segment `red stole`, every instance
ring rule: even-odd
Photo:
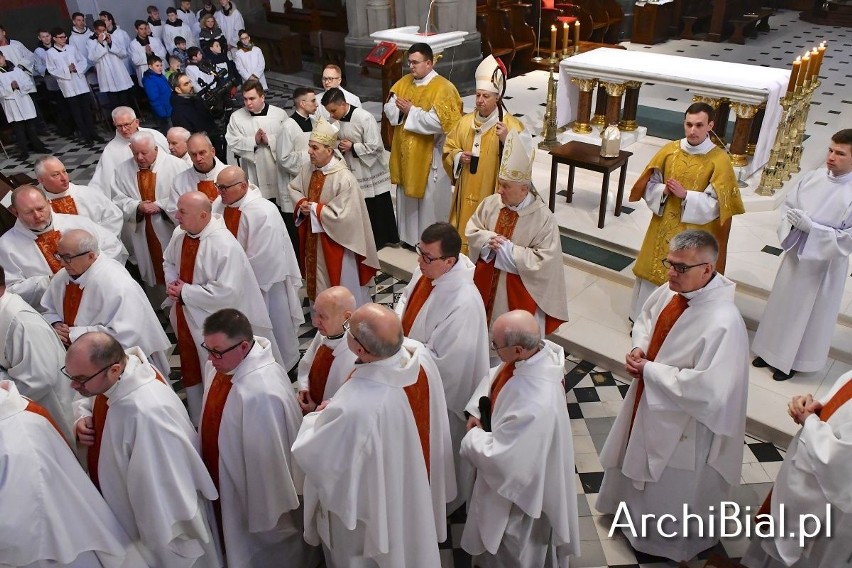
[[[35,244],[43,256],[53,274],[57,273],[61,268],[61,262],[54,257],[58,250],[58,246],[61,235],[59,231],[53,229],[37,236],[35,240]]]
[[[67,195],[62,197],[50,200],[50,204],[53,211],[57,213],[65,214],[78,215],[78,211],[76,207],[76,204],[72,196]]]
[[[190,331],[182,303],[179,301],[175,304],[177,328],[176,333],[183,381],[185,386],[194,386],[200,384],[202,379],[201,365],[194,340]],[[200,246],[200,239],[186,234],[183,240],[181,249],[179,275],[180,280],[187,284],[192,284],[196,257]]]
[[[220,372],[216,372],[207,395],[203,410],[200,435],[201,439],[201,456],[218,491],[219,487],[219,452],[218,439],[224,408],[232,386],[231,376]],[[212,502],[217,521],[220,537],[224,548],[224,543],[221,510],[221,495],[220,498]]]
[[[202,180],[197,183],[197,190],[203,193],[207,196],[211,203],[218,197],[219,193],[214,182],[209,180]]]
[[[241,210],[237,207],[225,206],[223,213],[223,219],[227,229],[230,231],[235,238],[237,237],[238,229],[241,216]]]
[[[492,383],[490,390],[489,397],[491,404],[492,415],[499,395],[506,383],[514,376],[515,362],[511,362],[506,364],[500,370]]]
[[[404,390],[409,402],[416,424],[427,471],[427,477],[430,476],[430,400],[428,379],[425,371],[421,365],[420,368],[418,378],[414,384],[404,387]]]
[[[431,280],[421,275],[417,282],[407,303],[402,319],[403,335],[408,336],[417,316],[431,293],[433,288]]]
[[[74,326],[79,308],[81,303],[83,292],[79,285],[74,282],[69,281],[66,286],[63,302],[63,321],[69,326]]]
[[[145,216],[145,235],[149,253],[153,266],[156,282],[158,284],[165,284],[163,264],[163,253],[161,244],[157,236],[150,216]],[[142,201],[156,202],[156,173],[149,169],[137,170],[137,183]]]
[[[334,360],[333,350],[325,345],[321,344],[315,353],[308,375],[308,389],[310,398],[314,403],[319,404],[323,401],[324,393],[328,378],[329,373]]]
[[[46,419],[55,429],[62,439],[67,442],[63,433],[58,425],[48,411],[38,404],[28,399],[28,403],[24,410],[39,415]]]
[[[496,259],[485,261],[479,257],[476,263],[474,275],[474,282],[482,297],[486,310],[487,322],[492,323],[493,306],[500,277],[502,272],[495,267]],[[509,310],[522,309],[534,315],[539,307],[527,290],[518,274],[506,273],[506,291]],[[511,240],[516,225],[520,215],[507,207],[502,207],[495,225],[494,232]],[[545,334],[549,334],[556,330],[564,322],[545,313]]]
[[[660,313],[657,319],[652,335],[646,355],[646,359],[650,361],[654,361],[668,334],[678,319],[688,307],[688,299],[680,294],[675,294]],[[644,389],[644,380],[638,379],[637,389],[632,411],[630,426],[631,431]]]

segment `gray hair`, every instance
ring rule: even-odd
[[[77,254],[89,253],[90,252],[98,254],[100,252],[98,239],[90,233],[80,230],[86,234],[81,236],[78,243]]]
[[[670,251],[676,251],[690,249],[696,249],[709,257],[708,262],[714,263],[717,261],[719,249],[717,240],[713,235],[706,231],[700,230],[687,230],[678,234],[672,238],[669,244]]]
[[[535,333],[519,329],[513,329],[510,327],[506,327],[504,331],[506,346],[519,346],[526,350],[529,350],[538,347],[542,340],[540,331],[536,331]]]
[[[399,336],[395,338],[393,342],[389,343],[381,339],[376,332],[368,322],[363,321],[356,324],[357,339],[362,345],[373,356],[383,359],[389,358],[398,352],[402,346],[404,338],[400,328]]]
[[[59,161],[59,159],[52,155],[48,155],[40,157],[36,160],[34,169],[36,178],[42,177],[45,173],[46,166],[45,165],[48,161],[53,160]]]
[[[130,138],[130,144],[137,144],[141,142],[146,142],[152,146],[156,146],[156,141],[153,135],[149,132],[140,130],[134,134]]]
[[[129,116],[132,121],[137,118],[136,114],[133,108],[125,106],[118,106],[111,112],[111,116],[113,124],[119,116]]]
[[[208,135],[204,132],[197,132],[191,134],[187,139],[187,143],[191,139],[201,139],[205,141],[209,148],[214,148],[212,141]]]
[[[191,132],[186,129],[182,127],[171,127],[167,132],[167,136],[172,133],[181,136],[183,142],[188,141],[192,134]]]

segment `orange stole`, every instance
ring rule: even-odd
[[[821,421],[826,421],[842,406],[852,398],[852,380],[848,380],[816,414]],[[766,514],[770,514],[771,510],[771,503],[772,489],[771,489],[758,511],[756,515]]]
[[[58,425],[48,411],[40,405],[30,400],[24,410],[39,415],[46,419],[55,429],[62,439],[67,442],[64,435]]]
[[[504,364],[503,368],[500,370],[492,383],[490,390],[489,397],[491,404],[492,416],[496,403],[496,401],[505,384],[513,377],[515,368],[515,362],[513,362]]]
[[[654,361],[668,334],[678,319],[688,307],[688,300],[680,294],[675,294],[660,313],[654,328],[646,356],[649,361]],[[642,395],[644,391],[644,381],[639,379],[636,395],[633,406],[630,425],[630,431],[631,431]]]
[[[74,326],[77,314],[81,303],[83,291],[78,284],[69,281],[66,286],[63,302],[63,321],[69,326]]]
[[[429,439],[430,431],[430,400],[428,379],[425,371],[421,365],[419,372],[417,381],[415,383],[403,388],[407,397],[413,413],[419,436],[428,476],[430,476],[430,443]]]
[[[61,235],[59,231],[53,229],[37,236],[35,240],[35,244],[43,256],[53,274],[57,273],[61,268],[61,263],[54,256],[58,249],[58,246]]]
[[[219,193],[214,182],[209,180],[202,180],[197,183],[197,190],[203,193],[207,196],[211,203],[218,197]]]
[[[202,416],[200,436],[201,448],[201,457],[218,491],[219,487],[219,452],[218,439],[224,408],[232,386],[231,376],[220,372],[216,372],[207,395]],[[224,539],[221,510],[221,498],[212,502],[219,532],[220,540],[224,549]]]
[[[163,254],[162,247],[156,234],[150,216],[145,216],[145,235],[149,253],[153,266],[156,282],[158,284],[165,284],[163,264]],[[142,201],[156,202],[156,173],[149,169],[137,171],[137,183]]]
[[[76,207],[76,204],[72,196],[68,195],[56,199],[50,200],[50,204],[53,211],[57,213],[65,214],[78,215],[78,211]]]
[[[183,380],[185,386],[194,386],[200,384],[202,379],[201,365],[193,338],[188,326],[183,306],[180,302],[176,302],[177,342],[180,355],[180,361]],[[179,276],[180,280],[187,284],[193,284],[194,265],[200,244],[200,240],[187,234],[184,238],[181,249]]]
[[[223,219],[227,229],[230,231],[235,238],[237,237],[238,229],[241,216],[241,210],[236,207],[225,206],[223,213]]]
[[[308,389],[310,398],[314,403],[319,404],[323,401],[324,393],[328,378],[329,373],[334,360],[333,350],[325,345],[320,345],[316,352],[308,374]]]
[[[408,336],[409,333],[417,316],[434,288],[431,284],[431,280],[421,275],[416,284],[409,299],[404,313],[402,317],[402,325],[404,335]]]

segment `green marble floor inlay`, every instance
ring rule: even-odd
[[[635,259],[631,257],[591,244],[564,235],[560,235],[562,249],[564,253],[604,267],[617,272],[621,271],[632,263]]]

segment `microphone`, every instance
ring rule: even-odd
[[[727,148],[723,139],[714,132],[713,129],[708,130],[721,144],[722,149],[726,152],[730,159],[734,158]],[[748,184],[742,180],[742,176],[743,168],[741,167],[737,176],[737,184],[738,188],[744,188],[748,187]]]

